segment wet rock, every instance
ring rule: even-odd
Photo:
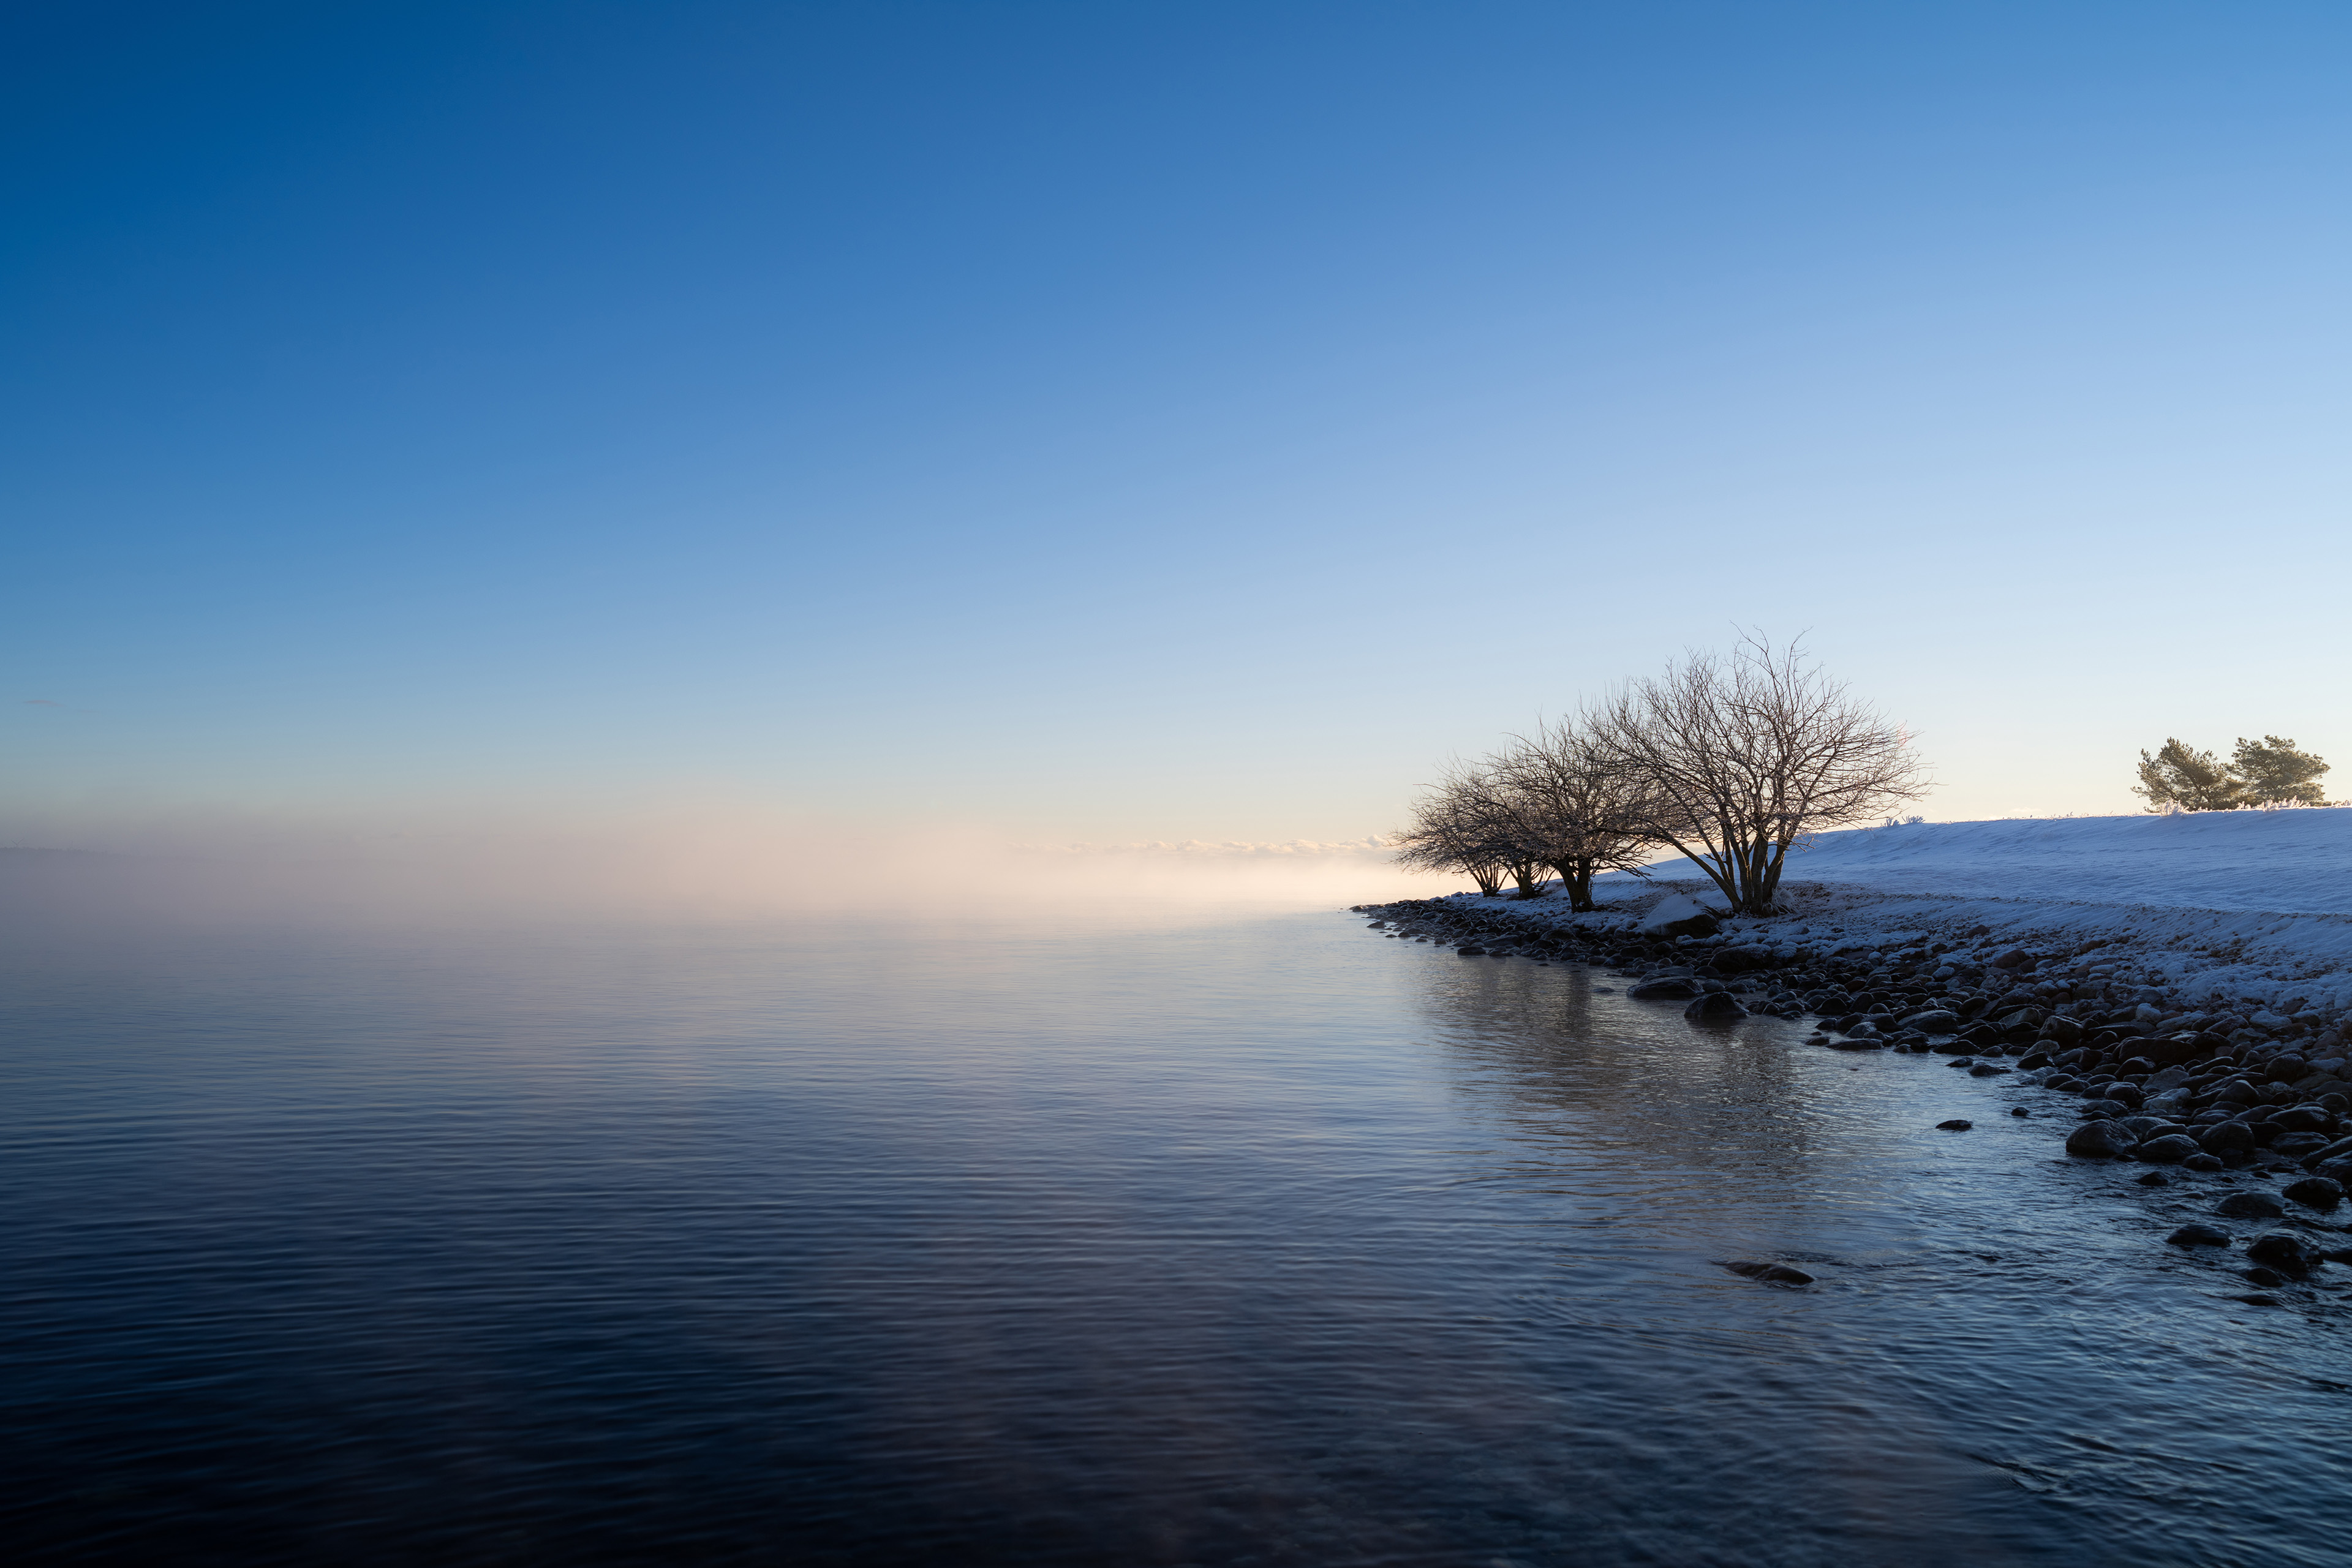
[[[2227,1121],[2206,1127],[2198,1136],[2197,1141],[2205,1152],[2218,1156],[2225,1156],[2232,1152],[2242,1153],[2249,1152],[2256,1145],[2251,1127],[2241,1121]]]
[[[1902,1027],[1931,1035],[1952,1034],[1959,1030],[1962,1021],[1957,1013],[1941,1009],[1932,1009],[1913,1014],[1901,1019]]]
[[[1487,952],[1485,948],[1477,946],[1465,946],[1457,949],[1458,955],[1466,957],[1486,956]]]
[[[2190,1223],[2179,1227],[2166,1238],[2168,1244],[2185,1247],[2229,1247],[2231,1238],[2228,1234],[2215,1227],[2200,1223]]]
[[[2230,1193],[2216,1205],[2214,1212],[2222,1217],[2251,1218],[2275,1218],[2283,1215],[2284,1210],[2278,1202],[2265,1194],[2255,1192]]]
[[[1686,1000],[1701,994],[1700,982],[1675,976],[1644,981],[1632,987],[1625,993],[1630,998],[1643,1000]]]
[[[2010,1112],[2011,1116],[2016,1118],[2029,1118],[2032,1113],[2026,1107],[2013,1107]]]
[[[1828,1039],[1825,1043],[1832,1049],[1850,1051],[1878,1050],[1885,1048],[1887,1042],[1874,1033],[1868,1033],[1852,1037]]]
[[[2086,1157],[2116,1157],[2129,1152],[2137,1142],[2129,1130],[2112,1121],[2102,1120],[2084,1122],[2069,1134],[2065,1145],[2067,1153]]]
[[[2179,1163],[2200,1152],[2195,1140],[2182,1133],[2176,1132],[2156,1137],[2141,1143],[2136,1152],[2139,1159],[2158,1163]]]
[[[1780,1264],[1766,1262],[1735,1261],[1720,1265],[1730,1272],[1768,1283],[1803,1285],[1815,1283],[1815,1277],[1798,1269]]]
[[[2032,954],[2022,948],[2015,948],[2002,953],[1990,961],[1990,967],[2004,970],[2031,970],[2036,962]]]
[[[2134,1179],[2136,1184],[2152,1187],[2163,1186],[2170,1184],[2170,1179],[2163,1172],[2151,1170],[2141,1174]]]
[[[2319,1166],[2331,1161],[2352,1156],[2352,1137],[2348,1137],[2326,1146],[2305,1158],[2305,1167],[2315,1171]]]
[[[2325,1260],[2316,1250],[2291,1233],[2275,1231],[2258,1237],[2248,1244],[2245,1254],[2254,1263],[2298,1279]]]
[[[2010,1070],[2005,1066],[1979,1062],[1970,1066],[1968,1070],[1971,1076],[1980,1078],[2002,1075]]]
[[[1952,1119],[1937,1123],[1937,1131],[1964,1131],[1972,1130],[1973,1122],[1964,1119]]]
[[[2281,1275],[2269,1268],[2258,1265],[2242,1270],[2242,1277],[2254,1285],[2266,1288],[2278,1286],[2285,1282]],[[2275,1300],[2271,1298],[2244,1297],[2240,1299],[2252,1304],[2276,1304]]]
[[[1703,995],[1689,1004],[1684,1011],[1684,1017],[1692,1023],[1706,1026],[1723,1026],[1732,1024],[1749,1016],[1748,1010],[1727,993],[1717,992]]]
[[[2314,1176],[2296,1181],[2283,1189],[2283,1197],[2312,1208],[2332,1211],[2343,1202],[2344,1187],[2333,1179]]]
[[[2221,1170],[2224,1164],[2221,1160],[2210,1154],[2200,1152],[2184,1159],[2181,1163],[2183,1169],[2202,1173],[2207,1173]]]

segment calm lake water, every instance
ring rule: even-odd
[[[2342,1564],[2351,1551],[2352,1369],[2340,1318],[2232,1302],[2246,1285],[2159,1242],[2221,1187],[2147,1194],[2121,1169],[2056,1163],[2063,1119],[2007,1117],[2019,1093],[1921,1059],[1833,1054],[1771,1019],[1709,1035],[1578,968],[1455,957],[1327,912],[1244,916],[1158,931],[971,925],[392,932],[12,928],[5,958],[5,1415],[16,1561],[414,1563]],[[1763,1287],[1717,1266],[1744,1258],[1799,1261],[1818,1285]]]

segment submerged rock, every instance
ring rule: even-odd
[[[2274,1218],[2282,1216],[2284,1211],[2276,1200],[2264,1194],[2254,1192],[2236,1192],[2224,1196],[2215,1206],[2214,1213],[2224,1217],[2239,1217]]]
[[[1720,1265],[1730,1272],[1768,1283],[1803,1285],[1816,1282],[1814,1276],[1787,1266],[1769,1262],[1735,1261]]]
[[[2180,1226],[2166,1238],[2168,1244],[2186,1247],[2205,1246],[2227,1247],[2230,1244],[2231,1238],[2228,1234],[2215,1227],[2200,1223],[2191,1223]]]
[[[1727,993],[1718,992],[1706,994],[1690,1003],[1684,1012],[1685,1019],[1696,1024],[1713,1026],[1732,1024],[1749,1016],[1748,1010]]]
[[[1694,979],[1680,977],[1664,977],[1642,982],[1629,988],[1625,994],[1633,999],[1648,1000],[1687,1000],[1701,994],[1700,984]]]

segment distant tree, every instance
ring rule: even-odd
[[[2237,741],[2231,765],[2252,804],[2323,805],[2327,803],[2315,779],[2330,770],[2324,759],[2296,750],[2293,740],[2266,734],[2259,745],[2241,736]]]
[[[1868,818],[1926,792],[1927,780],[1903,731],[1811,664],[1799,644],[1777,649],[1759,635],[1746,637],[1728,658],[1696,652],[1657,679],[1634,681],[1612,697],[1600,716],[1599,742],[1613,763],[1643,782],[1642,826],[1653,838],[1681,851],[1703,869],[1738,912],[1771,914],[1788,852],[1805,834]]]
[[[2149,800],[2148,812],[2230,810],[2251,802],[2246,784],[2212,752],[2199,751],[2174,738],[2168,738],[2155,755],[2141,752],[2138,773],[2141,783],[2132,791]]]

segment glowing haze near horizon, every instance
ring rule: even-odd
[[[3,843],[100,847],[625,834],[825,843],[842,868],[863,842],[1352,841],[1393,827],[1434,767],[1746,624],[1793,636],[1915,733],[1941,782],[1930,817],[2126,811],[2137,749],[2276,731],[2349,763],[2334,589],[2346,574],[2349,14],[2332,5],[1999,4],[1908,5],[361,5],[16,7],[6,26],[5,573]]]

